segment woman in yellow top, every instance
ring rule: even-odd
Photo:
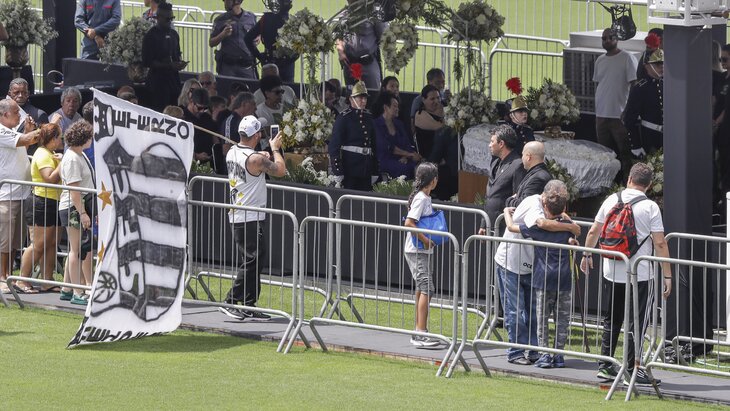
[[[26,214],[26,222],[32,229],[32,243],[24,252],[22,256],[20,274],[25,277],[29,276],[34,266],[40,262],[44,279],[53,281],[53,273],[56,262],[57,236],[59,222],[58,217],[58,202],[61,193],[60,189],[35,186],[33,190],[32,201],[32,213]],[[31,175],[33,183],[39,183],[60,184],[60,169],[61,155],[53,152],[63,147],[61,136],[61,129],[58,124],[49,123],[42,126],[38,140],[39,146],[33,156],[31,164]],[[31,285],[25,282],[18,282],[18,286],[24,293],[33,293],[37,292]],[[47,291],[54,288],[41,289]]]

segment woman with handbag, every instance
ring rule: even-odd
[[[26,216],[26,224],[32,228],[32,243],[23,252],[21,262],[20,275],[28,278],[35,265],[40,262],[44,280],[53,280],[53,273],[56,262],[56,257],[58,225],[58,202],[61,190],[53,188],[39,187],[34,187],[31,201],[32,209]],[[54,152],[63,148],[60,125],[53,123],[48,123],[40,127],[39,146],[33,155],[31,165],[31,178],[33,183],[59,184],[60,180],[60,164],[62,155]],[[37,292],[29,283],[18,281],[18,287],[25,293],[35,293]],[[47,292],[54,289],[58,291],[57,287],[51,287],[41,290]]]
[[[64,282],[82,285],[91,285],[91,266],[92,260],[88,242],[92,239],[91,231],[93,210],[87,210],[86,203],[93,205],[94,194],[71,190],[63,190],[60,197],[59,207],[61,223],[66,226],[69,243],[68,260],[64,275]],[[93,130],[92,125],[85,121],[80,121],[71,125],[66,132],[65,139],[68,148],[61,162],[61,177],[63,185],[82,188],[94,189],[94,173],[90,162],[83,151],[91,145]],[[73,304],[84,305],[88,304],[88,295],[79,289],[62,289],[60,300],[68,300]]]

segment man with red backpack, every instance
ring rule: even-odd
[[[639,256],[651,255],[653,250],[656,256],[669,258],[668,248],[664,235],[664,229],[661,212],[657,204],[646,197],[646,191],[651,184],[653,172],[645,163],[637,163],[631,168],[626,189],[611,195],[604,201],[586,238],[585,247],[595,247],[597,243],[601,249],[621,252],[628,256],[630,264]],[[613,357],[623,325],[633,330],[633,309],[630,315],[630,324],[624,324],[625,291],[628,268],[622,260],[603,257],[603,300],[606,304],[603,308],[603,329],[601,348],[601,355]],[[637,273],[640,327],[642,331],[639,338],[643,338],[654,299],[657,292],[654,288],[654,273],[651,263],[644,261],[637,266]],[[672,278],[671,264],[661,263],[661,271],[663,288],[662,295],[666,299],[671,292]],[[609,363],[600,362],[597,376],[603,380],[612,380],[619,378],[618,370]],[[635,360],[633,333],[623,342],[628,345],[627,363],[629,375],[633,372]],[[580,263],[581,269],[586,275],[593,266],[593,259],[591,253],[584,253]],[[644,370],[638,370],[637,383],[647,385],[652,383]]]

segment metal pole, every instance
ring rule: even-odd
[[[726,281],[726,324],[730,324],[730,281]],[[726,226],[727,238],[730,239],[730,191],[726,195],[726,213],[727,219]],[[726,265],[730,265],[730,241],[726,245]],[[730,280],[730,270],[726,270],[726,278]],[[726,341],[730,342],[730,332],[728,332],[726,336]]]

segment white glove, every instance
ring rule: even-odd
[[[371,176],[371,184],[373,184],[373,185],[377,182],[380,177],[381,176],[375,175],[373,176]]]
[[[646,155],[646,153],[643,148],[639,148],[635,149],[632,149],[631,152],[635,157],[645,157]]]

